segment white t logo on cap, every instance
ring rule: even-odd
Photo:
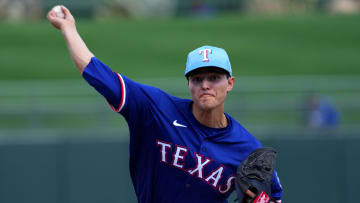
[[[199,51],[199,55],[202,55],[204,52],[204,56],[202,61],[204,62],[208,62],[209,61],[208,54],[212,54],[212,50],[210,49],[203,49]]]

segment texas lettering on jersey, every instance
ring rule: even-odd
[[[172,166],[183,171],[191,176],[197,177],[198,178],[209,185],[222,194],[229,192],[232,188],[234,184],[234,181],[236,177],[235,175],[231,175],[227,177],[226,184],[222,185],[218,184],[222,181],[224,171],[226,167],[222,165],[218,166],[211,172],[207,174],[204,173],[204,169],[214,160],[202,155],[195,152],[194,153],[195,160],[194,161],[196,164],[192,166],[185,166],[185,159],[189,153],[190,150],[186,147],[159,140],[155,141],[159,149],[160,158],[160,162],[167,165]],[[171,161],[168,157],[172,157]]]

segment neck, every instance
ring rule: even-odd
[[[228,124],[226,117],[224,113],[224,106],[219,107],[219,108],[208,110],[204,110],[197,107],[193,104],[193,108],[192,109],[194,117],[202,124],[208,127],[215,128],[225,128]]]

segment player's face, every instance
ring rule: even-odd
[[[222,72],[207,70],[206,69],[201,71],[190,76],[188,80],[188,84],[191,95],[194,102],[195,106],[200,108],[203,110],[212,110],[221,107],[223,108],[227,93],[227,92],[232,90],[234,82],[234,77],[227,77],[227,75]]]

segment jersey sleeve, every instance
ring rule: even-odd
[[[110,68],[95,57],[92,58],[90,62],[84,70],[82,74],[83,78],[103,96],[114,110],[120,111],[123,106],[124,94],[125,93],[121,76],[110,69]]]
[[[151,113],[152,109],[151,107],[156,106],[159,101],[164,98],[165,93],[157,88],[145,85],[135,82],[121,74],[114,72],[106,65],[96,58],[94,56],[84,70],[83,75],[82,73],[84,79],[102,95],[103,95],[114,111],[118,112],[123,115],[128,122],[129,125],[132,124],[140,123],[141,119],[147,121],[142,123],[149,123],[153,118]]]
[[[271,194],[272,192],[271,196],[275,199],[276,199],[278,203],[280,203],[282,198],[282,186],[281,186],[279,178],[277,174],[276,170],[274,170],[274,173],[271,186]]]

